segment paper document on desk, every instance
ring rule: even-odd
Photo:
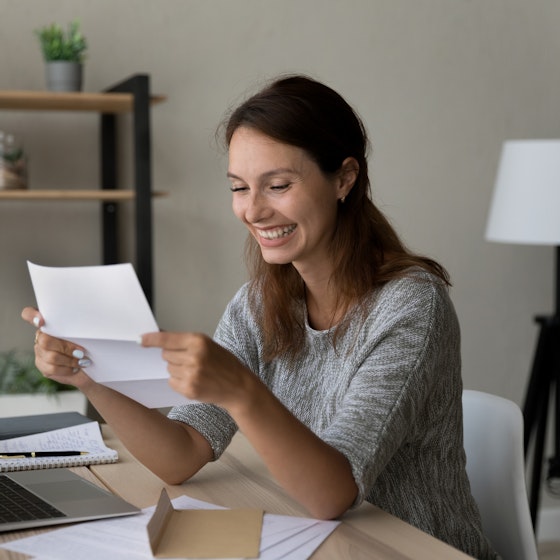
[[[109,558],[113,560],[145,560],[153,558],[150,548],[146,526],[154,511],[154,507],[144,509],[140,515],[83,523],[0,544],[0,547],[26,554],[42,560],[97,560],[101,558]],[[307,560],[339,525],[340,521],[326,521],[264,513],[259,554],[259,560]],[[218,506],[186,496],[182,496],[171,501],[176,509],[223,509]]]
[[[93,363],[85,369],[88,375],[97,382],[112,388],[151,408],[164,407],[186,403],[187,399],[169,388],[167,366],[158,348],[143,348],[137,342],[140,335],[159,329],[131,263],[100,266],[68,267],[46,267],[27,262],[38,306],[46,324],[40,329],[48,334],[74,342],[84,347]]]

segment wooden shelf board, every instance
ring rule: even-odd
[[[103,113],[121,113],[130,112],[133,107],[133,95],[129,93],[100,93],[33,91],[25,90],[0,90],[0,109],[19,110],[47,110],[76,111],[93,111]],[[161,95],[151,95],[151,103],[153,104],[165,101],[166,97]]]
[[[117,189],[113,190],[108,189],[86,190],[63,190],[31,189],[29,190],[0,190],[0,200],[68,200],[83,201],[88,200],[113,202],[133,200],[136,193],[132,190]],[[166,196],[168,193],[160,191],[154,191],[151,196],[158,197]]]

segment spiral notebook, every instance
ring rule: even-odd
[[[92,419],[76,411],[67,412],[45,413],[41,414],[6,417],[0,417],[0,440],[8,439],[46,432],[85,423],[91,422]]]
[[[0,456],[18,453],[76,451],[82,452],[86,454],[67,456],[50,456],[17,458],[13,457],[0,458],[0,472],[19,471],[61,467],[84,466],[93,464],[114,463],[118,461],[118,452],[107,447],[103,440],[98,422],[93,421],[87,423],[51,431],[15,438],[0,440]]]

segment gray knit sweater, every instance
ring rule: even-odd
[[[217,328],[215,340],[233,353],[260,378],[289,410],[323,440],[344,454],[350,463],[359,492],[355,506],[364,499],[480,560],[496,557],[481,532],[478,510],[470,492],[462,443],[462,384],[460,370],[460,335],[456,315],[446,289],[437,279],[423,272],[416,272],[411,276],[390,282],[371,296],[369,312],[365,319],[358,312],[334,348],[331,331],[315,331],[307,325],[304,343],[305,350],[295,365],[281,359],[266,364],[262,358],[262,333],[248,306],[248,285],[242,287],[228,306]],[[212,405],[192,404],[173,408],[169,417],[190,424],[208,439],[217,459],[229,443],[237,427],[226,412]]]

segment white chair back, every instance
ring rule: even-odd
[[[464,444],[467,460],[466,466],[472,493],[479,507],[482,519],[483,530],[495,549],[504,560],[537,560],[538,556],[529,508],[526,488],[523,443],[523,418],[519,407],[510,400],[483,392],[464,390],[463,395]]]

